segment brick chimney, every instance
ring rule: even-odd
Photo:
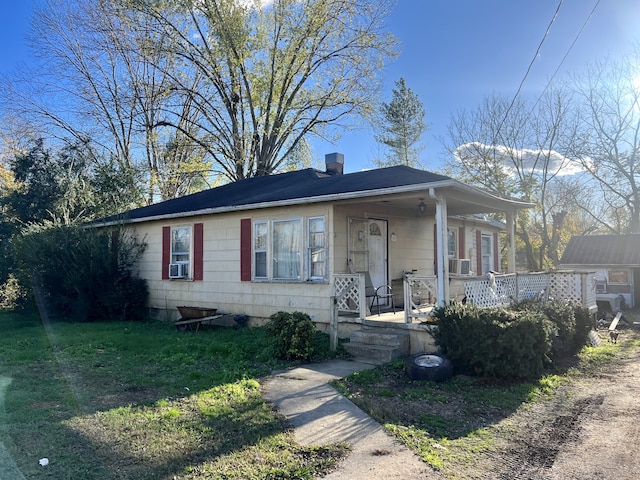
[[[326,173],[334,175],[343,175],[344,159],[344,154],[335,152],[335,153],[325,154]]]

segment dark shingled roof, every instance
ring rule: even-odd
[[[404,166],[384,168],[341,175],[333,175],[310,168],[302,170],[267,176],[249,178],[186,196],[131,210],[122,215],[102,220],[109,221],[118,218],[132,220],[219,208],[257,204],[322,196],[429,183],[451,180],[449,177]]]
[[[560,265],[580,265],[607,266],[611,265],[622,266],[640,266],[640,234],[609,234],[603,235],[572,236],[564,252],[560,261]]]

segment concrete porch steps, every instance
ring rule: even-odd
[[[392,331],[382,328],[364,327],[361,329],[353,332],[350,336],[350,342],[343,344],[345,349],[357,360],[367,363],[380,364],[389,362],[397,358],[409,355],[410,351],[410,336],[408,332],[402,332]]]

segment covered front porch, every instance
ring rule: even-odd
[[[361,340],[384,344],[370,346],[367,355],[380,355],[379,361],[389,361],[396,356],[435,350],[432,334],[433,325],[431,313],[438,304],[438,280],[436,276],[422,276],[412,273],[406,273],[403,278],[401,292],[394,292],[395,313],[389,304],[378,312],[377,307],[366,294],[365,273],[335,274],[333,283],[335,292],[331,331],[334,338],[350,336],[352,342]],[[493,274],[481,277],[451,277],[447,280],[449,295],[447,302],[467,302],[482,307],[506,307],[513,303],[529,299],[544,301],[558,301],[585,307],[594,315],[597,310],[594,272],[578,271],[552,271],[554,272]]]

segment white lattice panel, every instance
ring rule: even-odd
[[[343,312],[358,313],[360,312],[359,278],[359,274],[336,274],[334,277],[334,284],[335,294],[338,310]]]
[[[573,304],[583,304],[582,293],[582,275],[577,272],[554,272],[551,278],[550,285],[550,295],[553,299]]]
[[[546,300],[548,296],[551,274],[549,273],[533,273],[529,274],[517,274],[518,301],[533,299]]]
[[[504,275],[495,275],[493,279],[485,277],[465,280],[465,294],[467,301],[481,307],[500,307],[509,305],[516,296],[516,274],[506,274]]]

